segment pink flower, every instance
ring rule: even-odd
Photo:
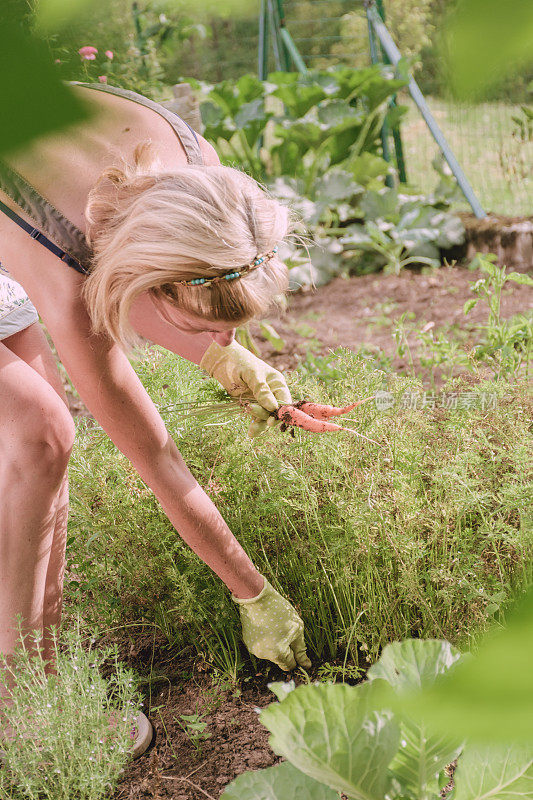
[[[99,76],[98,75],[98,79],[100,83],[107,83],[107,76],[103,75]]]
[[[114,54],[112,51],[108,50],[106,50],[105,53],[105,55],[108,59],[113,60],[114,56]]]
[[[61,59],[56,59],[55,58],[54,63],[59,64],[61,63]]]
[[[78,52],[80,55],[82,60],[95,60],[96,55],[98,51],[95,47],[91,46],[85,46],[80,48]]]

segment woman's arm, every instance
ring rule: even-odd
[[[131,462],[141,477],[153,491],[167,516],[185,542],[221,579],[235,596],[242,598],[256,597],[263,587],[263,579],[228,527],[218,510],[191,473],[168,432],[155,406],[122,350],[106,336],[96,336],[91,333],[89,316],[78,294],[84,278],[65,268],[61,283],[55,284],[55,293],[44,292],[42,286],[36,287],[34,296],[39,299],[39,312],[54,342],[61,360],[86,406],[121,451]]]

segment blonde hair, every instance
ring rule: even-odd
[[[263,313],[287,291],[289,283],[287,266],[276,256],[240,279],[219,281],[209,286],[179,285],[176,281],[215,276],[251,263],[258,254],[266,253],[294,231],[300,221],[295,211],[270,195],[269,191],[241,170],[221,165],[189,165],[169,171],[162,170],[148,139],[136,147],[133,162],[105,169],[89,193],[85,214],[88,223],[87,240],[92,249],[91,270],[82,290],[95,333],[106,332],[126,351],[141,343],[128,318],[134,299],[148,290],[156,301],[166,300],[179,309],[210,321],[225,321],[236,326]]]

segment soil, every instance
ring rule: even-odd
[[[284,342],[283,350],[279,352],[261,336],[258,323],[251,322],[250,329],[257,341],[262,358],[282,371],[294,369],[310,349],[314,355],[326,355],[332,348],[345,347],[375,357],[379,365],[404,374],[414,373],[428,385],[441,383],[443,370],[427,369],[423,363],[423,349],[412,332],[408,337],[413,363],[408,358],[397,355],[392,331],[403,313],[412,314],[408,324],[435,332],[444,331],[449,339],[459,339],[466,348],[473,345],[472,333],[476,325],[485,323],[488,315],[486,304],[481,302],[465,317],[463,310],[464,302],[474,297],[469,284],[480,278],[480,273],[463,267],[449,266],[423,274],[405,269],[399,276],[380,273],[346,278],[337,277],[325,286],[290,294],[288,311],[271,313],[268,319]],[[508,282],[502,292],[501,315],[504,320],[533,308],[533,287]]]
[[[211,665],[201,661],[184,658],[184,654],[173,654],[161,635],[154,637],[152,633],[131,638],[124,632],[101,639],[98,646],[107,646],[113,641],[118,645],[119,660],[134,668],[149,687],[144,691],[145,701],[143,708],[156,730],[156,740],[147,752],[127,766],[112,800],[193,800],[218,799],[228,784],[243,772],[267,768],[282,761],[268,745],[269,731],[260,724],[257,710],[277,700],[266,684],[272,681],[286,681],[292,678],[298,686],[302,681],[301,675],[289,674],[266,662],[264,671],[255,673],[250,670],[241,676],[237,685],[215,677]],[[186,722],[180,715],[195,715],[206,723],[205,736],[195,744],[184,729]],[[312,681],[318,678],[317,666],[308,671]]]
[[[243,772],[269,767],[281,761],[268,746],[269,732],[261,725],[255,708],[263,708],[276,699],[260,678],[253,684],[234,690],[221,688],[214,694],[209,675],[201,675],[165,688],[153,698],[152,711],[147,707],[147,712],[157,732],[157,739],[152,749],[127,767],[114,800],[143,800],[150,798],[181,800],[201,800],[206,797],[218,799],[227,784]],[[207,738],[203,738],[195,745],[182,726],[187,724],[180,715],[202,714],[201,721],[206,723]]]

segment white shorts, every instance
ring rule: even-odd
[[[0,341],[28,327],[39,319],[37,312],[21,285],[12,278],[6,268],[0,262]]]

